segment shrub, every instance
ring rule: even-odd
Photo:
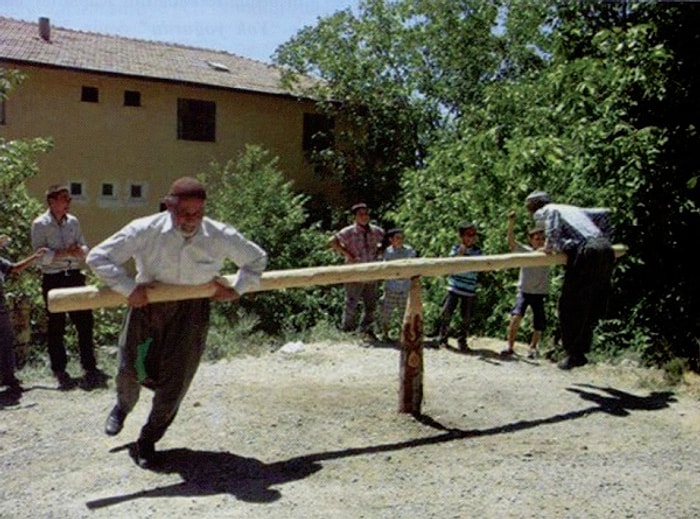
[[[261,147],[249,145],[236,161],[231,160],[225,164],[211,163],[208,171],[201,176],[210,193],[215,193],[207,202],[209,214],[214,218],[232,224],[248,238],[256,242],[268,252],[269,258],[268,270],[300,268],[328,264],[333,258],[326,244],[328,239],[318,222],[309,222],[305,206],[310,197],[294,192],[292,182],[287,182],[277,167],[278,160]],[[237,303],[216,304],[214,311],[232,323],[240,321],[242,309],[257,316],[256,329],[278,336],[287,330],[300,330],[311,327],[330,312],[335,312],[339,305],[334,291],[325,287],[309,287],[250,294]]]

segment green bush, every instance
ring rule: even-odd
[[[266,250],[269,256],[268,271],[326,265],[334,259],[327,245],[328,235],[322,231],[318,222],[309,222],[305,206],[310,197],[294,192],[292,183],[287,181],[277,167],[278,159],[270,156],[269,152],[258,146],[251,145],[236,159],[225,164],[211,163],[208,171],[201,176],[212,194],[207,203],[209,216],[231,224]],[[338,311],[339,303],[334,291],[326,287],[308,287],[249,294],[238,303],[216,304],[214,311],[232,323],[240,322],[242,309],[257,316],[256,329],[271,335],[279,335],[312,327],[330,313]],[[228,270],[232,272],[236,269],[232,264]]]

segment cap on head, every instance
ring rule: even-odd
[[[403,229],[399,228],[393,228],[386,232],[386,234],[387,238],[391,239],[394,236],[398,234],[403,234]]]
[[[460,234],[460,235],[467,231],[471,229],[475,232],[477,232],[477,226],[475,222],[466,221],[462,221],[459,225],[458,230]]]
[[[525,200],[525,204],[529,210],[533,211],[551,202],[551,200],[547,192],[539,190],[534,191],[527,196]]]
[[[60,194],[64,192],[70,194],[70,191],[67,185],[60,184],[50,185],[46,192],[46,200],[56,198]]]
[[[536,226],[530,229],[529,230],[527,235],[532,236],[539,233],[543,233],[545,232],[545,228],[541,225],[536,225]]]
[[[369,209],[367,204],[363,202],[362,202],[354,204],[351,208],[351,213],[356,214],[358,210],[365,209]]]
[[[206,199],[206,190],[203,184],[196,179],[191,177],[181,177],[173,182],[167,195],[180,198],[196,198],[204,200]]]

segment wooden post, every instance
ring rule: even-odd
[[[399,407],[398,411],[402,413],[409,413],[415,416],[420,414],[423,394],[423,331],[421,285],[420,276],[411,278],[411,286],[402,324],[400,366]]]

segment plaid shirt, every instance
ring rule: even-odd
[[[377,261],[379,254],[379,248],[383,240],[384,234],[384,230],[377,226],[370,224],[365,228],[357,224],[352,224],[340,230],[336,235],[337,239],[354,258],[353,260],[346,260],[347,263],[360,263]]]

